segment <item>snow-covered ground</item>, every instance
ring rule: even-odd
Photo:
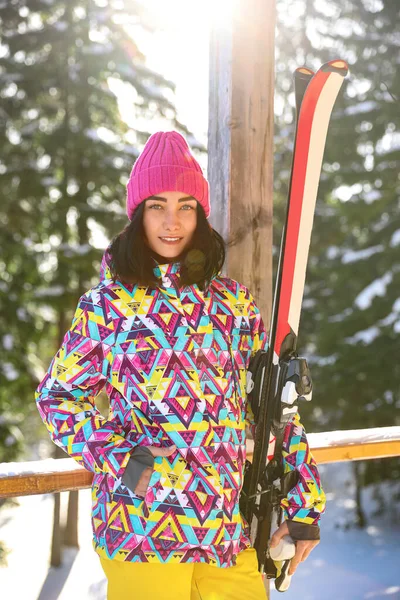
[[[369,525],[366,530],[344,529],[335,526],[351,520],[354,504],[354,491],[349,464],[320,465],[324,486],[328,497],[327,510],[321,522],[321,542],[305,562],[300,564],[294,577],[290,588],[283,597],[287,600],[400,600],[400,526],[390,522],[390,514],[383,518],[369,517]],[[106,600],[106,581],[97,556],[91,547],[90,506],[90,490],[80,491],[80,516],[79,539],[81,546],[79,550],[64,549],[62,568],[48,568],[49,563],[53,509],[53,495],[44,495],[18,498],[19,506],[5,506],[0,512],[0,537],[11,551],[7,558],[8,566],[0,569],[0,597],[9,599],[40,600]],[[370,489],[365,492],[365,508],[368,516],[373,512],[374,505]],[[66,509],[67,493],[62,495],[62,509]],[[277,599],[280,594],[272,589],[271,597]],[[384,492],[389,494],[389,487],[384,487]]]

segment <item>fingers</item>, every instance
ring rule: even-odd
[[[171,445],[173,446],[166,447],[162,447],[148,446],[148,448],[154,456],[169,456],[175,452],[176,450],[176,445]]]
[[[293,575],[302,559],[303,559],[304,547],[300,545],[300,542],[297,542],[296,547],[296,552],[294,557],[292,558],[288,574]]]
[[[309,545],[306,547],[304,552],[303,555],[302,561],[305,561],[306,559],[314,548],[318,545],[320,541],[318,540],[314,540],[316,541],[308,542]]]
[[[293,575],[297,568],[299,564],[305,560],[308,556],[312,550],[320,541],[312,541],[307,540],[305,541],[297,541],[296,546],[296,553],[291,562],[288,574]]]
[[[144,498],[146,495],[148,487],[153,471],[152,467],[147,467],[142,473],[134,492],[136,495]],[[172,455],[176,450],[176,444],[168,447],[161,447],[149,446],[147,447],[150,451],[154,457],[160,456],[164,456],[164,457]]]
[[[143,472],[135,489],[134,492],[136,495],[144,497],[146,494],[153,470],[152,471],[151,467],[147,467]]]
[[[281,538],[289,533],[288,526],[286,521],[284,521],[274,533],[271,538],[270,543],[270,547],[275,547],[279,542]]]

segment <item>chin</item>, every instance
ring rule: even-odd
[[[157,260],[161,259],[170,260],[177,259],[181,256],[183,252],[183,248],[182,247],[172,248],[165,248],[153,247],[152,249],[154,254],[156,255]]]
[[[159,257],[163,257],[169,260],[174,259],[178,259],[185,251],[188,245],[187,243],[183,242],[175,247],[170,247],[161,243],[152,244],[151,248],[155,254],[157,254]]]

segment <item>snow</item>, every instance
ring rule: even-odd
[[[373,326],[358,332],[352,336],[344,338],[344,341],[349,344],[354,344],[362,340],[365,344],[371,343],[374,339],[380,335],[380,327]]]
[[[365,530],[346,529],[354,514],[354,483],[350,462],[319,466],[324,489],[327,495],[327,509],[321,520],[321,541],[305,562],[300,564],[285,595],[285,600],[380,600],[400,600],[400,579],[398,566],[400,562],[399,526],[395,524],[393,515],[388,510],[383,517],[373,517],[372,513],[376,507],[372,485],[363,491],[364,506],[368,519],[368,526]],[[17,499],[19,506],[7,505],[0,510],[1,538],[10,550],[7,558],[8,566],[0,569],[0,587],[6,597],[29,600],[67,600],[74,598],[81,600],[105,600],[107,583],[99,560],[92,547],[90,519],[91,501],[90,490],[79,491],[80,502],[79,537],[80,549],[63,548],[63,563],[59,568],[49,567],[50,550],[53,516],[53,498],[52,494],[23,497]],[[395,490],[394,484],[380,486],[381,492],[389,501]],[[61,493],[61,510],[64,518],[67,504],[68,493]],[[271,598],[277,600],[280,595],[271,581]],[[20,572],[23,565],[23,578]]]
[[[370,190],[372,191],[364,192],[363,194],[363,198],[367,204],[370,204],[375,201],[380,199],[382,196],[381,192],[377,190]]]
[[[311,298],[307,298],[309,299],[304,299],[302,303],[302,308],[305,309],[309,309],[315,307],[316,303],[316,300]]]
[[[100,139],[105,142],[111,144],[115,144],[119,142],[120,140],[120,136],[115,134],[114,132],[107,128],[103,126],[102,126],[97,129],[97,133]]]
[[[380,220],[375,223],[374,222],[371,226],[372,231],[377,232],[379,232],[383,230],[388,224],[391,217],[390,217],[388,213],[382,213]]]
[[[95,141],[99,141],[100,139],[96,129],[86,129],[84,132],[85,135],[90,139],[94,140]]]
[[[154,98],[165,101],[167,100],[165,95],[162,89],[158,86],[150,83],[146,83],[142,81],[141,83],[142,87],[146,90],[146,94],[150,97],[154,99]]]
[[[388,272],[380,278],[377,279],[370,284],[359,294],[355,300],[355,304],[362,310],[367,309],[370,305],[374,297],[379,296],[384,296],[386,292],[386,287],[392,282],[393,276],[392,272]]]
[[[319,356],[313,357],[313,362],[319,365],[320,366],[324,366],[328,365],[335,364],[338,358],[338,354],[332,354],[334,355],[327,356],[323,356],[323,357]]]
[[[327,320],[329,321],[327,322],[340,322],[344,320],[353,313],[353,309],[351,307],[347,307],[343,312],[335,315],[330,316]]]
[[[344,185],[338,186],[334,191],[334,196],[340,200],[340,201],[345,202],[349,201],[352,197],[357,195],[361,193],[363,189],[361,183],[356,183],[350,186]]]
[[[394,232],[390,241],[390,246],[393,247],[400,245],[400,229],[399,229]]]
[[[1,368],[3,373],[8,381],[13,381],[17,379],[20,375],[20,374],[11,363],[7,362],[3,362]]]
[[[400,134],[397,132],[393,132],[389,131],[378,141],[376,149],[377,153],[381,155],[393,152],[400,150]]]
[[[98,55],[110,53],[112,52],[113,48],[112,44],[108,43],[101,44],[97,43],[93,43],[89,46],[84,46],[82,50],[84,54],[87,54]]]
[[[65,21],[58,21],[54,23],[52,25],[56,30],[61,31],[65,31],[68,27],[68,23]]]
[[[352,250],[348,250],[343,253],[341,261],[344,264],[355,262],[359,260],[363,260],[375,254],[384,250],[384,246],[381,244],[376,246],[356,251]]]
[[[79,245],[79,244],[74,245],[66,243],[63,243],[58,246],[58,250],[63,252],[64,256],[68,257],[72,257],[76,255],[81,255],[79,256],[85,255],[92,250],[92,246],[89,244],[83,244]]]
[[[351,115],[369,112],[378,108],[378,103],[374,101],[365,101],[346,107],[343,113],[347,115]]]
[[[329,246],[327,249],[326,253],[326,257],[330,260],[335,260],[333,259],[337,258],[340,253],[341,250],[340,247],[336,246]]]
[[[14,343],[14,339],[12,334],[6,334],[4,335],[3,336],[3,345],[4,349],[8,350],[12,350]]]
[[[33,121],[29,123],[20,128],[19,132],[23,135],[28,135],[37,131],[39,127],[39,122],[37,121]]]
[[[21,321],[28,321],[29,317],[29,315],[25,308],[23,307],[18,307],[16,312],[17,312],[18,319]]]
[[[391,426],[389,427],[381,427],[364,429],[342,430],[331,431],[315,433],[308,433],[307,437],[311,447],[328,448],[326,447],[348,444],[373,443],[383,441],[398,441],[400,438],[400,426]]]
[[[130,144],[124,143],[122,143],[118,145],[118,150],[125,152],[125,153],[130,155],[136,159],[138,157],[139,153],[137,147]]]
[[[64,294],[65,292],[65,287],[60,285],[56,285],[45,288],[37,289],[36,289],[34,293],[35,298],[36,297],[50,296],[60,296]]]
[[[45,177],[41,179],[41,184],[46,187],[57,185],[60,183],[60,180],[55,177]]]
[[[0,570],[0,589],[9,597],[33,600],[68,600],[72,598],[92,600],[106,600],[106,581],[98,557],[91,548],[90,513],[90,490],[80,491],[80,515],[79,532],[80,550],[72,548],[64,548],[62,557],[63,563],[59,568],[49,567],[53,512],[53,498],[51,494],[18,498],[19,507],[4,507],[0,513],[1,538],[12,551],[7,557],[8,567]],[[68,495],[61,493],[62,512],[65,513]],[[24,576],[21,578],[21,565],[24,565]]]
[[[393,325],[393,323],[399,319],[400,315],[400,298],[397,298],[392,307],[392,311],[385,317],[377,323],[381,326],[386,326]]]
[[[56,459],[49,457],[51,458],[45,458],[38,460],[31,460],[25,463],[17,462],[0,463],[0,477],[15,475],[26,475],[32,473],[43,473],[47,474],[55,470],[56,462],[57,460],[57,472],[62,472],[81,471],[82,467],[73,459],[68,457],[61,459]]]
[[[370,12],[375,13],[377,13],[383,10],[384,6],[382,0],[363,0],[364,8]]]
[[[7,72],[9,73],[2,73],[1,78],[2,76],[2,81],[4,82],[8,81],[9,82],[21,81],[24,78],[22,74],[18,73],[13,73]]]

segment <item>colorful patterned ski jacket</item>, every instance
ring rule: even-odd
[[[245,424],[252,425],[253,419],[245,394],[246,370],[252,355],[260,348],[267,348],[268,340],[260,313],[249,290],[234,280],[218,274],[204,292],[196,285],[179,287],[179,263],[155,264],[154,272],[160,280],[159,287],[144,287],[113,282],[109,272],[110,256],[107,248],[102,261],[100,282],[80,297],[70,328],[35,393],[36,405],[53,441],[85,468],[93,472],[91,517],[94,549],[102,557],[131,562],[205,562],[222,568],[234,565],[239,552],[251,546],[248,525],[239,511],[239,496],[243,481],[246,448]],[[283,446],[284,471],[297,471],[298,482],[282,501],[285,518],[293,522],[317,526],[326,503],[316,464],[310,452],[305,432],[297,413],[286,427]],[[145,498],[138,497],[121,481],[132,452],[139,446],[169,446],[173,444],[178,448],[170,457],[157,457]],[[105,419],[95,406],[94,399],[104,387],[109,399],[109,417]]]

